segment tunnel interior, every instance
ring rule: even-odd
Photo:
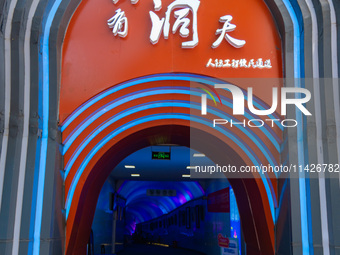
[[[225,176],[218,178],[195,179],[190,176],[191,164],[194,160],[202,165],[214,165],[213,161],[204,154],[184,146],[173,144],[161,144],[154,146],[149,146],[132,153],[124,159],[114,168],[103,186],[99,196],[92,224],[88,247],[88,254],[145,254],[157,254],[161,253],[170,254],[221,254],[235,251],[239,254],[245,254],[245,245],[242,235],[240,217],[233,189]],[[223,237],[229,237],[230,247],[223,247]]]

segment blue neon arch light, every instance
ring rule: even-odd
[[[73,179],[67,196],[66,205],[66,218],[68,218],[69,211],[71,206],[73,196],[78,182],[84,170],[89,162],[92,158],[103,146],[117,135],[133,126],[135,126],[146,122],[163,119],[178,119],[194,121],[205,125],[209,125],[209,122],[202,118],[193,117],[187,114],[157,114],[137,119],[120,128],[120,130],[116,130],[112,132],[96,145],[86,157],[77,171]],[[261,163],[255,154],[250,148],[237,137],[229,131],[225,129],[220,127],[216,127],[216,131],[217,130],[235,142],[248,156],[252,162],[255,166],[259,166]],[[273,221],[275,224],[275,214],[274,210],[276,202],[275,194],[273,194],[273,188],[271,188],[271,181],[262,173],[260,173],[262,180],[266,190],[271,211]]]
[[[106,127],[100,126],[97,130],[93,131],[90,135],[90,137],[87,137],[82,143],[79,148],[75,151],[70,160],[67,164],[64,177],[66,178],[71,168],[77,157],[89,142],[100,132]],[[257,144],[257,145],[264,153],[268,160],[272,165],[276,165],[275,159],[274,158],[271,153],[264,145],[260,139],[255,138],[251,140],[254,140]],[[271,192],[270,192],[273,197],[275,192],[274,191],[272,185],[269,185]],[[232,107],[232,104],[228,101],[224,100],[224,103],[228,105],[230,107]],[[159,107],[166,106],[166,103],[161,103],[160,102]],[[174,90],[167,90],[169,91],[164,91],[167,93],[174,93]],[[271,135],[268,131],[263,132],[268,136],[270,137]],[[140,110],[146,109],[147,108],[151,108],[149,104],[145,109],[141,106]],[[90,121],[86,120],[81,124],[88,123]],[[276,206],[276,199],[274,196],[274,200],[275,208]],[[252,134],[251,136],[247,130],[247,135],[252,138]],[[275,143],[275,147],[278,149],[279,145]],[[131,113],[136,112],[136,110],[131,110]],[[188,93],[188,90],[184,90],[184,93]],[[170,106],[174,106],[174,102],[172,102]],[[106,107],[108,106],[104,106],[105,112],[107,111]],[[214,111],[215,114],[218,114],[217,111]],[[270,139],[271,141],[275,141],[275,139]],[[113,122],[111,119],[111,123],[114,123],[114,119]],[[122,118],[122,116],[120,116],[118,119]],[[184,106],[183,104],[181,105],[177,105],[180,106]],[[221,116],[221,117],[226,118],[225,116]],[[229,115],[228,119],[231,118]],[[108,126],[107,122],[105,125]],[[91,117],[89,120],[92,120]],[[265,176],[268,178],[268,175]],[[75,134],[70,134],[73,135]]]
[[[106,123],[97,128],[97,130],[93,131],[77,149],[72,156],[66,167],[65,179],[74,162],[77,157],[89,142],[99,133],[115,121],[111,119],[111,123]],[[264,145],[260,139],[258,143],[257,141],[257,146],[264,150],[262,150],[271,164],[274,165],[277,163],[272,160],[274,159],[267,147],[261,147]],[[98,109],[94,114],[82,122],[81,125],[86,125],[80,128],[84,129],[95,119],[102,115]],[[176,92],[179,93],[188,94],[189,92],[187,88],[186,89],[180,88],[176,91],[173,87],[170,89],[162,88],[164,93],[172,93]],[[271,184],[271,182],[269,186],[270,192],[267,194],[271,194],[272,198],[274,195],[274,200],[273,204],[277,205],[276,200],[274,193],[275,193]],[[68,137],[66,140],[65,148],[64,152],[66,152],[70,145],[70,142],[75,141]],[[168,106],[175,106],[182,107],[184,106],[189,107],[190,104],[185,105],[180,103],[176,105],[173,100]],[[174,76],[172,74],[170,77],[162,75],[161,76],[162,79],[170,79],[174,80]],[[233,107],[230,101],[224,99],[223,103],[230,107]],[[85,103],[78,111],[78,112],[88,108],[89,104]],[[280,150],[279,145],[276,141],[276,139],[270,139],[274,143],[277,150]],[[107,107],[115,107],[111,105],[106,105],[102,107],[104,113],[108,111]],[[150,91],[143,91],[140,93],[146,93],[142,96],[152,95],[156,92],[151,93]],[[137,82],[134,80],[124,85],[138,84],[143,82],[141,81]],[[74,132],[69,135],[72,137],[76,137],[80,132],[78,128],[78,132]],[[162,107],[167,106],[166,102],[162,103],[158,102],[158,107]],[[137,106],[141,108],[139,110],[149,109],[150,105],[146,106]],[[176,80],[186,80],[188,77],[176,77],[175,81]],[[216,79],[210,78],[209,83],[216,84]],[[266,136],[272,138],[272,134],[266,130],[265,131]],[[97,101],[99,101],[98,98],[103,97],[107,93],[103,93],[97,97]],[[218,115],[222,112],[217,110],[213,113]],[[130,111],[130,115],[131,114],[137,111],[134,109]],[[67,127],[67,123],[72,117],[71,115],[65,124]],[[153,76],[152,79],[157,81],[156,77]],[[150,77],[143,79],[149,81]],[[202,82],[204,80],[201,78],[198,80]],[[246,135],[250,136],[248,131],[245,129],[248,134]],[[115,119],[123,118],[120,116]],[[130,100],[125,98],[124,100],[126,101]],[[117,104],[117,102],[113,102],[113,104]],[[248,118],[252,117],[249,114]],[[200,94],[198,91],[198,97]],[[91,101],[96,100],[95,98]],[[156,105],[152,107],[157,107]],[[262,109],[260,106],[258,108]],[[73,179],[72,186],[74,182]],[[136,97],[136,95],[133,96]]]
[[[80,154],[85,148],[98,134],[111,125],[113,125],[116,121],[125,117],[131,114],[141,111],[154,108],[167,107],[176,107],[191,108],[199,110],[200,106],[196,104],[193,104],[187,101],[178,101],[173,100],[171,101],[159,101],[146,103],[123,111],[116,115],[111,117],[99,126],[88,135],[82,142],[75,151],[66,165],[65,170],[64,179],[66,179],[71,169],[77,158]],[[235,126],[248,136],[259,148],[264,154],[272,166],[273,165],[278,165],[274,157],[271,152],[265,144],[258,137],[251,129],[240,126]],[[228,120],[232,119],[235,120],[234,117],[219,110],[215,108],[210,108],[210,112],[217,116]],[[278,152],[280,152],[280,146],[277,141],[270,140],[273,144]],[[270,139],[272,138],[271,134],[266,130],[262,129],[263,133]],[[74,136],[74,140],[79,134],[78,133]],[[64,145],[66,146],[70,147],[69,143]],[[71,143],[71,140],[67,141]]]
[[[106,97],[114,93],[127,88],[141,84],[146,83],[158,81],[184,81],[195,82],[213,86],[216,84],[222,84],[227,82],[225,81],[207,76],[185,73],[166,73],[162,74],[156,74],[143,77],[136,78],[129,81],[118,84],[100,93],[89,100],[76,109],[63,123],[61,126],[61,130],[62,132],[80,115],[86,110],[93,105],[97,103]],[[259,109],[264,109],[260,101],[256,98],[254,98],[254,105]],[[273,114],[268,116],[274,119],[275,117]]]

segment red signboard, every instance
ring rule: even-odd
[[[230,187],[223,189],[209,194],[208,197],[207,204],[208,202],[208,212],[214,212],[229,213],[230,211],[229,189],[229,188]]]
[[[229,248],[229,245],[230,241],[228,237],[223,237],[223,235],[222,234],[218,234],[218,243],[219,247],[222,247]]]
[[[131,1],[114,0],[116,1],[82,1],[70,20],[63,44],[60,101],[60,118],[61,122],[79,106],[92,97],[106,89],[128,80],[149,75],[176,72],[198,74],[221,78],[273,78],[282,77],[281,41],[273,18],[265,2],[252,0],[236,1],[211,0],[207,1],[192,0]]]

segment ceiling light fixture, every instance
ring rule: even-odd
[[[187,166],[186,169],[196,169],[196,167],[194,166]]]
[[[205,157],[205,154],[199,153],[195,153],[194,152],[193,157]]]

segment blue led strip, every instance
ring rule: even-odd
[[[192,108],[200,110],[200,106],[195,104],[190,104],[190,102],[184,101],[156,101],[154,102],[146,103],[139,106],[136,106],[121,112],[117,115],[113,116],[99,126],[94,130],[83,140],[79,146],[74,152],[67,164],[65,168],[64,179],[65,181],[73,165],[81,153],[90,142],[101,132],[105,129],[110,126],[117,121],[131,114],[141,111],[154,108],[163,107],[175,107]],[[254,132],[249,129],[242,126],[235,126],[248,136],[261,150],[271,165],[275,166],[277,163],[274,157],[268,148],[257,136]],[[232,119],[235,120],[233,117],[221,111],[211,110],[209,106],[209,108],[211,113],[215,115],[228,120]],[[270,136],[270,134],[262,130],[266,134],[264,135]],[[92,122],[92,118],[90,118],[88,123]],[[77,136],[81,133],[82,132],[78,132]],[[107,108],[107,106],[104,107]]]
[[[167,87],[162,88],[154,89],[153,90],[147,89],[145,92],[144,90],[127,95],[120,99],[117,99],[103,106],[91,114],[76,127],[69,135],[65,140],[63,148],[63,156],[65,154],[72,144],[77,137],[91,124],[97,119],[107,112],[113,109],[118,106],[131,101],[131,100],[149,96],[157,94],[157,93],[162,94],[185,94],[189,95],[190,94],[200,96],[200,92],[194,92],[196,91],[190,92],[188,88],[176,87],[171,88]],[[277,137],[272,135],[272,129],[267,125],[265,125],[265,129],[260,129],[268,138],[274,145],[279,152],[280,150],[280,146],[277,140]],[[225,100],[221,100],[224,104],[232,109],[232,102]],[[247,111],[244,116],[249,119],[253,118]]]
[[[42,140],[38,135],[37,142],[35,161],[34,178],[32,194],[31,212],[30,225],[30,231],[29,236],[32,241],[33,242],[29,242],[28,249],[28,255],[32,255],[33,253],[33,248],[35,240],[35,229],[36,225],[35,223],[36,219],[37,199],[37,195],[39,175],[40,160],[41,150]],[[38,112],[39,116],[43,116],[43,105],[42,101],[43,97],[42,92],[42,82],[43,81],[39,80],[39,84],[38,105]],[[43,119],[39,118],[38,123],[38,127],[42,130],[43,125],[42,120]],[[42,55],[39,55],[39,63],[42,63]],[[42,71],[41,68],[43,67],[39,66],[39,75]]]
[[[131,113],[139,112],[137,110],[149,109],[159,107],[165,107],[169,106],[176,107],[192,107],[198,110],[200,109],[200,105],[191,104],[188,102],[180,102],[174,101],[166,102],[168,101],[160,102],[156,101],[156,102],[147,103],[140,106],[133,107],[132,109],[128,109],[122,112],[116,116],[111,117],[107,122],[98,127],[97,130],[93,131],[88,137],[84,139],[80,146],[74,153],[66,166],[65,171],[65,179],[68,174],[74,163],[80,154],[83,150],[91,141],[96,135],[107,127]],[[264,154],[271,165],[276,165],[277,163],[273,157],[271,153],[261,140],[259,140],[254,136],[245,129],[237,126],[240,130],[244,132],[261,150]],[[209,110],[214,114],[223,118],[228,118],[229,121],[232,117],[228,115],[226,116],[224,112],[219,111]],[[269,182],[269,186],[271,191],[271,196],[274,202],[275,208],[277,205],[276,196],[271,182]],[[267,173],[263,174],[267,180],[269,177]],[[249,151],[252,151],[246,143],[245,145]],[[256,161],[260,163],[260,161],[256,155]]]
[[[28,249],[28,255],[32,255],[33,253],[34,238],[35,226],[35,225],[36,205],[37,201],[38,177],[39,179],[39,167],[40,155],[41,139],[39,138],[38,137],[37,142],[36,152],[35,165],[33,186],[32,197],[31,210],[30,221],[30,225],[29,236],[32,241],[33,239],[33,242],[29,242]]]
[[[94,148],[91,151],[86,157],[77,171],[73,179],[67,196],[66,205],[66,220],[68,217],[69,211],[71,206],[73,195],[79,180],[83,172],[87,165],[95,154],[109,141],[115,137],[115,136],[132,127],[146,122],[162,119],[179,119],[195,121],[205,125],[209,125],[210,123],[203,119],[198,118],[194,118],[187,114],[158,114],[140,118],[133,121],[121,127],[108,135]],[[248,149],[246,145],[239,141],[235,135],[220,127],[215,128],[225,135],[239,146],[248,156],[254,165],[259,165],[259,162]],[[274,201],[269,184],[269,180],[266,179],[262,173],[260,173],[264,185],[266,190],[271,212],[273,221],[275,223]]]
[[[277,204],[275,195],[271,182],[269,182],[269,185],[272,192],[271,191],[272,195],[272,198],[274,201],[276,207],[276,203]],[[249,146],[246,144],[242,145],[244,146],[248,149],[246,150],[250,150]],[[256,157],[256,161],[259,162],[261,161]]]
[[[116,100],[105,105],[90,115],[77,127],[74,130],[67,138],[64,143],[63,148],[63,154],[64,156],[71,145],[78,136],[91,124],[97,119],[107,112],[123,104],[131,101],[137,99],[149,96],[153,96],[159,94],[185,94],[189,95],[191,90],[182,90],[167,88],[156,88],[154,89],[149,89],[146,91],[142,91],[139,93],[133,93],[127,96],[125,96],[121,99]],[[126,115],[119,118],[118,119],[125,117]],[[134,113],[135,111],[131,112]],[[161,107],[163,106],[158,106]]]
[[[218,79],[200,75],[187,74],[187,73],[183,74],[178,73],[174,74],[160,74],[148,76],[143,77],[134,79],[130,81],[119,84],[104,91],[95,96],[88,101],[84,103],[79,107],[65,120],[61,126],[61,133],[82,113],[87,109],[104,98],[116,92],[124,89],[129,87],[145,83],[157,81],[168,81],[172,80],[177,81],[189,81],[194,82],[201,83],[213,86],[216,84],[221,84],[226,83],[226,81],[222,81]],[[264,109],[264,108],[258,99],[254,97],[254,105],[259,109]],[[276,117],[272,114],[267,116],[272,119],[276,119]],[[282,131],[282,127],[275,122],[275,123]],[[247,96],[244,97],[247,99]]]
[[[305,255],[313,254],[313,248],[309,242],[309,230],[313,226],[309,225],[308,218],[307,200],[310,200],[310,196],[306,191],[306,181],[304,173],[300,173],[299,180],[300,210],[302,247],[303,253]],[[301,51],[301,47],[303,47],[302,40],[300,34],[300,26],[299,21],[292,5],[289,0],[283,0],[284,3],[291,17],[293,23],[294,31],[294,69],[295,87],[301,87],[301,82],[300,78],[304,77],[303,76],[303,51]],[[303,122],[302,114],[297,108],[295,112],[296,114],[297,122],[301,124],[297,126],[297,137],[298,157],[298,161],[299,165],[305,166],[306,162],[305,156],[304,139],[304,128],[300,125],[304,123]],[[296,5],[298,3],[294,2]]]
[[[40,83],[42,88],[42,117],[42,130],[41,145],[40,154],[39,171],[38,184],[36,206],[34,233],[33,252],[34,255],[38,255],[40,252],[41,226],[42,222],[43,200],[45,180],[48,137],[49,106],[49,45],[50,31],[51,25],[57,10],[62,0],[56,0],[53,5],[47,17],[46,22],[43,26],[43,32],[42,37],[40,41],[40,47],[42,50],[42,75]]]
[[[277,203],[274,190],[272,184],[270,183],[271,196],[272,196],[275,203],[275,208],[277,205]],[[88,123],[92,123],[93,119],[89,117],[86,121],[85,119],[81,124]],[[272,165],[276,165],[276,161],[274,164],[273,159],[274,159],[270,153],[269,160],[271,164]],[[269,138],[269,140],[274,142],[276,148],[279,149],[279,146],[275,139],[273,139]],[[70,164],[68,164],[68,166],[66,168],[66,172],[65,179],[70,169]],[[104,109],[104,113],[108,111],[109,110],[107,107],[108,105],[101,107]],[[75,159],[74,158],[75,154],[72,156],[73,158],[69,163],[73,164]],[[267,148],[263,151],[267,151],[265,153],[268,159],[268,153],[267,155],[268,150]],[[173,93],[176,91],[172,89],[170,92],[169,90],[168,93]],[[266,136],[269,136],[270,138],[271,134],[267,132]],[[228,102],[227,104],[231,107],[233,106]],[[266,178],[268,178],[268,174],[264,174],[266,175]],[[129,98],[128,99],[124,98],[124,99],[126,102]],[[71,139],[68,138],[66,142],[67,142]],[[75,131],[72,135],[72,136],[75,135]],[[74,152],[77,153],[81,153],[78,151]],[[85,144],[83,143],[80,145],[82,146]],[[80,134],[77,134],[75,137]],[[259,144],[256,144],[260,147],[262,147],[258,145]],[[155,93],[154,91],[153,95]],[[99,112],[97,111],[96,111],[97,113]],[[262,129],[261,129],[262,131],[264,130]],[[65,147],[68,148],[68,146]],[[199,93],[198,96],[200,95]]]
[[[152,82],[157,81],[166,81],[170,80],[187,81],[191,81],[191,77],[187,75],[185,76],[181,76],[178,74],[169,74],[165,75],[161,75],[157,76],[154,75],[141,78],[137,78],[132,80],[131,81],[122,83],[104,91],[83,104],[72,113],[64,122],[61,127],[62,132],[82,113],[91,106],[106,97],[116,92],[126,88],[144,83]],[[203,79],[196,79],[192,81],[201,82],[205,82],[205,80]],[[209,84],[214,85],[213,81]]]

